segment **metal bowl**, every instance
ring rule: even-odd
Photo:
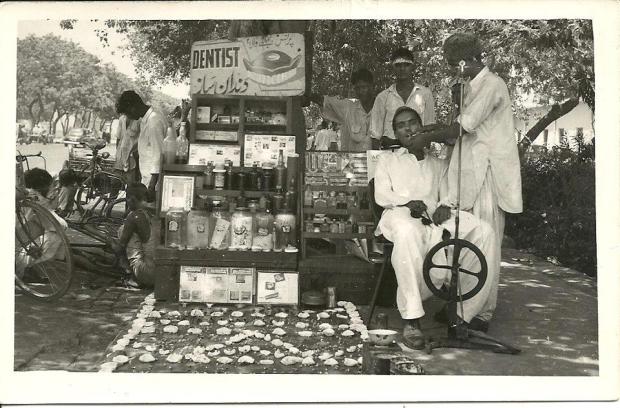
[[[397,331],[385,329],[374,329],[368,331],[369,338],[370,342],[376,345],[385,346],[392,344],[395,340],[395,338],[398,333]]]

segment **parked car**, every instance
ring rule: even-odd
[[[88,137],[92,136],[92,131],[91,129],[81,128],[73,128],[66,134],[64,138],[64,142],[65,146],[68,146],[68,142],[72,143],[76,143],[79,142],[82,137]]]

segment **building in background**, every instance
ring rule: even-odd
[[[533,146],[539,146],[549,148],[560,145],[564,141],[568,143],[571,147],[575,147],[575,136],[582,134],[585,142],[591,141],[594,136],[594,130],[593,128],[594,120],[592,111],[586,103],[580,102],[575,108],[549,125],[533,142]],[[515,118],[515,126],[520,140],[532,126],[552,108],[549,104],[526,109],[526,120]]]

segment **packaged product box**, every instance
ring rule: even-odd
[[[256,304],[298,304],[299,298],[299,274],[295,271],[257,270]]]
[[[241,158],[241,148],[237,145],[209,144],[198,144],[194,143],[190,145],[188,165],[205,165],[211,160],[215,165],[220,164],[225,164],[225,160],[231,160],[234,167],[235,166],[239,166]]]
[[[198,106],[196,109],[196,122],[199,123],[210,123],[211,115],[211,108],[208,106]]]

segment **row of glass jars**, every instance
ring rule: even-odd
[[[304,207],[308,208],[323,209],[331,208],[332,209],[352,209],[356,208],[363,209],[369,209],[369,201],[366,192],[363,193],[360,199],[357,193],[353,192],[335,191],[312,191],[310,186],[306,186],[306,190],[304,192]]]
[[[165,242],[166,247],[181,249],[249,250],[258,251],[285,251],[296,252],[296,217],[292,212],[285,210],[278,212],[275,216],[268,212],[262,211],[253,212],[244,207],[238,207],[232,214],[219,205],[214,205],[211,212],[195,208],[188,212],[181,208],[170,208],[166,215]]]

